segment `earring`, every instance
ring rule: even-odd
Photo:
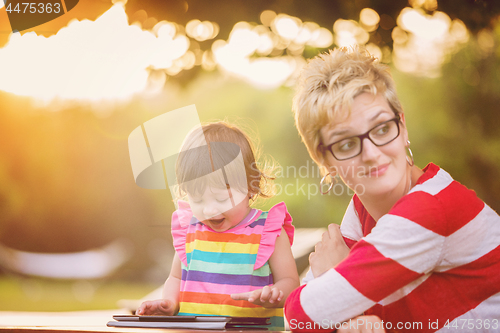
[[[330,172],[328,172],[328,173],[324,175],[320,182],[320,186],[321,194],[324,195],[330,192],[333,187],[337,182],[335,177],[332,177],[332,176]],[[331,179],[332,178],[332,182],[331,182],[329,187],[328,187],[327,191],[324,192],[321,190],[326,183],[325,184],[326,179],[329,175]]]
[[[254,195],[249,195],[249,200],[253,201],[251,202],[255,202],[255,201],[257,198],[260,192],[260,191],[257,193],[252,194]]]
[[[410,148],[410,142],[411,141],[407,140],[407,145],[404,147],[407,149],[408,153],[406,157],[407,163],[408,163],[410,167],[414,165],[414,159],[413,154]]]

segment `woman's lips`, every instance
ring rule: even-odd
[[[379,167],[369,167],[369,170],[367,174],[365,174],[369,177],[378,177],[384,175],[387,170],[389,166],[388,162],[387,164],[383,164],[378,166]]]

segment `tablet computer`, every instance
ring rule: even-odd
[[[260,326],[259,330],[270,324],[270,318],[240,317],[216,316],[161,316],[153,315],[149,316],[139,315],[114,315],[112,319],[116,320],[108,322],[107,326],[122,327],[140,327],[163,328],[219,329],[242,328],[251,328]]]

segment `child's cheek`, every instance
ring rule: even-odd
[[[248,191],[244,193],[242,192],[236,191],[232,191],[233,201],[234,199],[234,204],[237,205],[244,201],[244,200],[249,201],[248,192]]]
[[[190,203],[191,209],[195,218],[196,218],[200,221],[202,221],[206,219],[203,213],[203,208],[199,205],[195,203]]]

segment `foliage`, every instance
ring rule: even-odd
[[[31,278],[16,278],[12,276],[0,276],[0,311],[29,311],[44,312],[96,310],[115,309],[119,308],[116,302],[122,299],[139,299],[158,287],[155,285],[150,285],[142,283],[134,283],[119,281],[102,281],[98,282],[82,281],[59,281]]]

